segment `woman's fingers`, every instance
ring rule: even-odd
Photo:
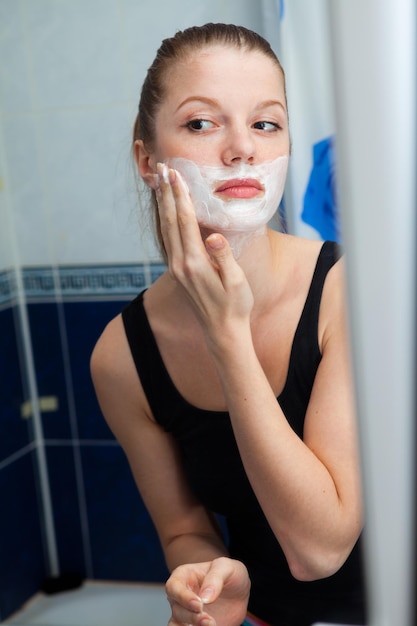
[[[236,266],[232,251],[228,242],[224,236],[218,233],[210,234],[205,241],[206,249],[210,257],[218,269],[221,275],[225,273],[229,266]]]
[[[247,570],[243,563],[227,557],[218,557],[212,561],[181,565],[174,570],[166,584],[167,596],[171,606],[172,614],[169,626],[182,626],[189,624],[193,626],[216,626],[217,620],[221,623],[241,624],[246,613],[250,587],[250,582]]]
[[[216,622],[209,614],[204,611],[197,613],[193,613],[185,609],[179,605],[171,605],[172,613],[171,621],[169,623],[170,626],[178,625],[179,626],[189,625],[192,626],[216,626]]]
[[[161,231],[169,261],[174,254],[178,254],[182,249],[181,237],[178,223],[176,206],[172,191],[171,184],[169,178],[169,172],[168,167],[164,164],[158,162],[157,167],[156,195],[158,203]]]
[[[176,204],[177,217],[183,245],[185,253],[192,253],[196,252],[200,253],[205,250],[202,243],[200,230],[196,216],[194,207],[190,197],[188,188],[183,178],[179,172],[175,170],[170,170],[170,177],[172,189],[172,193]]]
[[[201,244],[201,236],[193,205],[185,182],[178,171],[171,169],[165,164],[157,163],[158,178],[157,189],[157,195],[160,212],[161,227],[165,227],[168,236],[173,235],[174,241],[180,238],[185,245],[197,242]]]
[[[233,560],[228,557],[219,557],[212,561],[199,590],[199,596],[204,604],[209,604],[217,600],[219,596],[223,593],[225,588],[236,573],[237,567],[235,566],[242,565],[237,561]]]
[[[234,300],[236,304],[241,303],[240,312],[246,314],[253,308],[253,294],[250,288],[243,270],[235,260],[229,243],[223,235],[215,233],[208,236],[205,242],[206,249],[213,263],[216,267],[222,284],[225,290]]]
[[[204,327],[219,328],[219,320],[224,320],[225,316],[248,316],[253,305],[253,295],[242,269],[234,258],[233,253],[226,238],[221,234],[213,233],[203,243],[193,204],[186,185],[179,172],[168,168],[165,164],[157,164],[158,182],[157,191],[161,228],[168,259],[168,267],[171,277],[183,287]]]
[[[187,565],[179,566],[171,575],[166,584],[166,589],[167,597],[171,606],[172,616],[169,626],[185,625],[198,626],[216,626],[215,620],[206,612],[203,601],[197,594],[195,590],[198,590],[206,571],[210,564]]]

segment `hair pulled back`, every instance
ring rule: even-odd
[[[155,118],[158,108],[165,96],[165,78],[174,63],[178,61],[186,60],[190,54],[203,48],[215,45],[225,45],[248,51],[260,51],[273,60],[284,74],[282,67],[270,45],[262,36],[244,27],[232,24],[214,23],[209,23],[202,26],[194,26],[178,32],[172,37],[164,39],[152,64],[149,68],[142,87],[137,118],[135,123],[133,141],[141,139],[147,148],[151,149],[155,134]]]

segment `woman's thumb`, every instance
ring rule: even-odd
[[[214,233],[209,235],[205,241],[206,250],[210,256],[219,266],[223,264],[229,257],[232,253],[228,242],[224,236],[218,233]]]

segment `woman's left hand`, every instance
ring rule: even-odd
[[[211,335],[221,331],[227,321],[244,320],[248,322],[253,305],[253,296],[250,286],[242,269],[234,258],[228,242],[224,236],[218,233],[211,233],[203,243],[194,208],[187,188],[179,173],[163,164],[158,164],[157,196],[162,234],[168,258],[168,266],[171,277],[182,286],[188,296],[201,323],[204,331]]]
[[[181,565],[174,570],[166,584],[166,591],[168,600],[171,606],[172,613],[168,626],[238,626],[245,620],[250,589],[250,582],[248,572],[245,566],[242,562],[226,557],[220,557],[211,561],[200,563],[194,563]]]

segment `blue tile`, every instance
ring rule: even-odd
[[[79,502],[76,478],[73,447],[69,445],[59,445],[55,446],[46,446],[46,451],[50,488],[57,546],[60,571],[61,574],[76,573],[84,577],[86,573],[86,565],[84,560],[83,541],[81,526]]]
[[[0,462],[28,444],[30,440],[30,435],[27,422],[21,418],[21,405],[24,399],[22,380],[14,318],[15,309],[10,308],[0,311],[0,382]]]
[[[65,319],[69,350],[79,437],[83,439],[100,439],[113,440],[114,438],[103,417],[97,401],[90,374],[90,358],[95,344],[108,322],[119,313],[126,303],[125,301],[96,301],[89,302],[66,302],[64,305]]]
[[[52,302],[44,303],[28,303],[28,312],[39,397],[56,396],[58,400],[58,411],[42,413],[42,422],[45,438],[62,439],[71,439],[71,433],[69,419],[68,400],[62,351],[62,344],[60,332],[57,304]]]
[[[82,446],[82,455],[94,575],[96,579],[156,582],[165,581],[168,575],[159,541],[155,529],[134,482],[125,455],[119,446]]]
[[[1,504],[0,527],[0,616],[4,619],[19,608],[38,590],[46,575],[42,534],[38,504],[38,496],[34,474],[34,452],[30,452],[0,471],[0,500]]]

